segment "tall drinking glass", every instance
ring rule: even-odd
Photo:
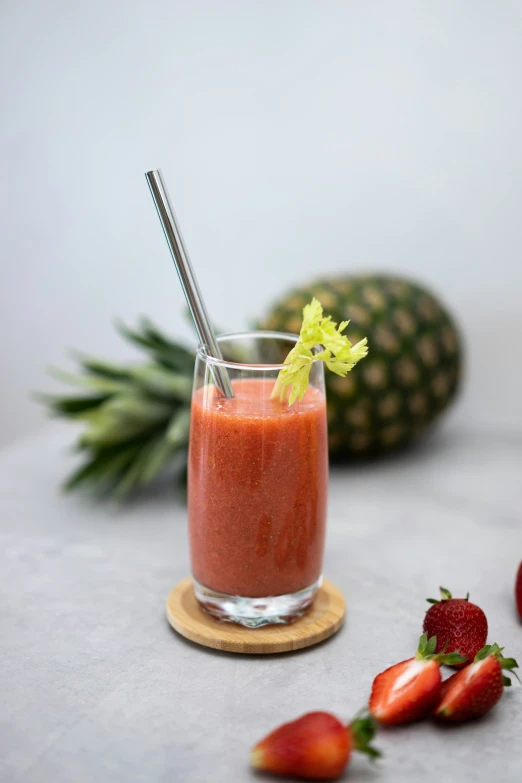
[[[217,338],[224,360],[212,358],[204,346],[198,347],[192,401],[189,455],[188,490],[189,533],[193,579],[196,598],[207,611],[218,618],[250,627],[292,622],[311,606],[321,584],[326,515],[328,468],[326,408],[322,361],[315,362],[310,373],[310,383],[303,400],[291,405],[270,397],[282,362],[297,340],[296,336],[271,332],[251,332],[225,335]],[[219,366],[228,372],[234,393],[234,398],[224,398],[213,383]]]

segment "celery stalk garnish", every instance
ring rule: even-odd
[[[290,406],[298,399],[302,400],[308,386],[310,371],[314,361],[324,361],[329,370],[343,377],[353,368],[358,361],[368,354],[367,337],[353,345],[347,337],[342,334],[350,321],[343,321],[338,326],[328,317],[323,317],[323,308],[317,299],[313,298],[311,303],[303,308],[303,321],[298,341],[285,359],[284,366],[280,371],[270,398],[278,398],[283,402],[287,395],[287,387],[291,387],[288,402]],[[313,351],[318,345],[324,349],[314,355]]]

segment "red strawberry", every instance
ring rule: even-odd
[[[521,620],[522,620],[522,562],[521,562],[518,570],[516,579],[515,588],[515,596],[518,613]]]
[[[469,593],[464,599],[455,599],[447,589],[440,587],[442,600],[427,599],[432,605],[425,615],[423,629],[430,637],[434,635],[438,638],[436,652],[452,652],[457,650],[471,662],[486,643],[488,630],[487,620],[483,611],[477,606],[469,602]],[[462,663],[456,667],[461,668],[467,664]]]
[[[381,723],[388,725],[395,725],[417,720],[430,712],[439,700],[442,680],[439,665],[461,663],[466,659],[456,652],[449,654],[434,654],[438,643],[435,637],[428,639],[426,632],[420,639],[416,656],[392,666],[377,676],[373,683],[369,706],[370,714]]]
[[[504,686],[511,685],[511,680],[503,674],[503,670],[510,670],[519,667],[514,659],[502,657],[502,649],[496,644],[485,646],[476,656],[474,662],[463,670],[456,673],[443,683],[440,702],[435,710],[435,715],[440,719],[447,721],[464,721],[479,717],[491,710],[502,696]]]
[[[282,725],[274,730],[256,745],[251,752],[251,764],[254,768],[284,776],[297,777],[319,780],[333,780],[340,776],[348,763],[353,749],[366,753],[374,758],[380,754],[370,744],[375,732],[375,725],[371,717],[358,717],[347,727],[332,714],[325,712],[310,712],[291,722]]]

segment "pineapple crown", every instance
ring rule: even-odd
[[[122,324],[116,325],[122,336],[148,354],[148,361],[132,366],[115,364],[76,353],[74,357],[79,365],[79,372],[69,373],[54,369],[51,374],[57,379],[81,390],[78,395],[37,395],[52,415],[69,418],[83,425],[84,429],[77,440],[76,449],[84,458],[78,469],[65,481],[64,490],[83,488],[101,490],[117,501],[122,500],[138,489],[145,487],[164,471],[171,462],[177,463],[182,473],[186,462],[194,356],[192,351],[166,337],[150,320],[143,318],[135,331]]]

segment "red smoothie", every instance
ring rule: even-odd
[[[233,380],[234,398],[222,398],[213,386],[204,386],[195,392],[192,402],[189,459],[189,532],[193,575],[199,583],[218,592],[250,597],[259,597],[292,593],[312,585],[321,576],[325,531],[328,467],[325,395],[309,386],[303,399],[292,406],[270,398],[275,381],[267,379]]]

